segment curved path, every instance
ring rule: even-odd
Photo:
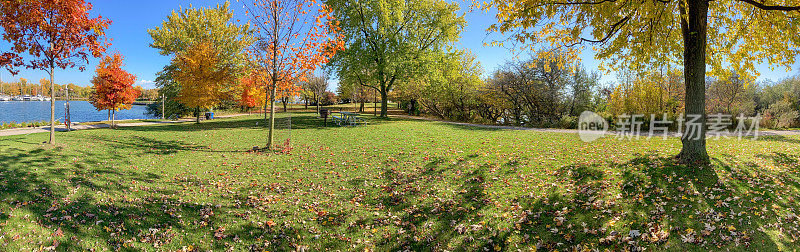
[[[21,128],[0,130],[0,137],[4,136],[25,135],[39,133],[46,133],[50,131],[50,126],[41,126],[43,127]],[[125,127],[144,126],[164,124],[168,124],[190,122],[194,122],[196,118],[187,118],[171,121],[141,122],[117,123],[117,127]],[[109,128],[110,124],[97,124],[93,125],[77,124],[72,124],[72,131],[79,130],[97,129],[104,128]],[[216,118],[228,118],[232,117],[245,116],[250,114],[234,114],[230,115],[226,115],[216,116]],[[60,124],[54,129],[58,132],[67,132],[66,125]]]

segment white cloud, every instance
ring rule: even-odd
[[[154,88],[155,86],[155,82],[154,81],[146,80],[140,80],[136,82],[136,84],[142,86],[144,88]]]

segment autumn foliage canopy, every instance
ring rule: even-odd
[[[91,81],[95,91],[91,103],[99,110],[120,110],[129,109],[133,101],[141,95],[141,89],[133,86],[136,79],[134,75],[129,73],[122,69],[123,63],[123,58],[120,54],[116,53],[111,56],[104,56],[97,66],[96,75]]]
[[[173,64],[178,67],[174,74],[174,78],[182,87],[177,99],[186,106],[192,108],[210,108],[216,105],[227,96],[234,91],[234,81],[235,69],[230,64],[221,64],[221,58],[219,53],[210,42],[198,42],[183,53],[179,53],[173,61]]]
[[[83,70],[83,66],[75,64],[74,57],[88,63],[88,56],[100,57],[109,45],[104,33],[111,21],[100,16],[93,18],[88,17],[93,5],[83,0],[3,0],[0,6],[0,25],[4,30],[3,39],[12,43],[12,52],[3,52],[0,62],[6,67],[24,66],[35,69],[48,69],[52,66],[63,69],[77,67]],[[27,62],[23,62],[20,53],[26,53],[35,58]]]
[[[243,107],[250,108],[259,107],[265,105],[266,94],[266,90],[262,84],[266,82],[260,78],[266,78],[261,74],[256,71],[252,71],[251,73],[244,76],[240,79],[241,91],[241,95],[239,104]]]

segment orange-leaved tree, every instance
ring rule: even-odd
[[[265,112],[267,102],[270,106],[269,123],[269,134],[266,149],[272,149],[273,141],[275,101],[280,83],[297,83],[304,80],[305,76],[327,62],[337,51],[343,49],[344,44],[338,34],[339,30],[338,23],[331,15],[331,8],[317,0],[250,0],[245,2],[243,6],[255,27],[254,35],[256,42],[248,49],[249,55],[249,64],[254,68],[265,69],[270,76],[266,78],[264,87],[270,95],[266,95]]]
[[[293,82],[287,81],[280,81],[278,82],[274,92],[265,92],[273,87],[265,87],[265,84],[269,81],[270,76],[267,72],[254,70],[249,74],[245,76],[241,79],[241,87],[242,91],[240,101],[240,105],[244,107],[251,108],[265,105],[267,100],[273,100],[271,95],[275,95],[275,100],[279,100],[283,103],[284,111],[287,111],[287,103],[299,95],[303,88]],[[279,79],[290,79],[288,78],[284,78],[283,74],[279,74]]]
[[[63,69],[77,67],[83,72],[84,66],[80,62],[88,63],[88,56],[100,57],[109,44],[105,38],[105,32],[111,21],[100,16],[92,18],[88,15],[93,6],[83,0],[3,0],[0,5],[0,25],[4,30],[3,38],[11,44],[14,53],[5,53],[0,60],[4,67],[15,66],[24,66],[31,69],[41,69],[47,71],[50,75],[51,115],[51,122],[49,143],[54,144],[55,111],[55,103],[54,94],[55,90],[54,73],[56,67]],[[17,54],[28,53],[33,59],[24,61]]]
[[[120,54],[116,53],[111,56],[104,56],[96,67],[96,75],[92,80],[94,92],[91,98],[91,102],[98,111],[103,110],[108,110],[112,112],[111,121],[111,126],[115,128],[115,119],[116,111],[121,110],[130,109],[132,104],[141,94],[141,87],[134,87],[133,85],[137,77],[122,69],[124,59]]]
[[[240,106],[248,108],[253,108],[262,106],[265,104],[266,96],[266,91],[263,84],[265,83],[262,78],[266,77],[263,71],[254,70],[247,74],[240,79],[241,91]]]
[[[281,101],[283,105],[284,112],[287,112],[287,106],[288,102],[292,101],[295,97],[299,96],[302,90],[301,86],[294,82],[290,82],[286,81],[287,82],[279,82],[276,89],[275,95],[275,99]]]
[[[235,66],[228,64],[223,64],[221,60],[221,56],[211,43],[205,41],[201,41],[192,46],[185,52],[177,54],[172,63],[178,68],[174,73],[174,79],[178,82],[181,87],[180,93],[178,95],[178,101],[190,108],[195,108],[197,123],[200,123],[200,109],[208,109],[213,107],[218,104],[221,100],[235,91]]]

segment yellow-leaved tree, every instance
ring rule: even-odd
[[[221,64],[220,55],[211,43],[205,42],[198,42],[184,53],[180,53],[174,58],[173,63],[177,68],[173,77],[179,84],[181,89],[177,97],[179,102],[190,108],[194,108],[198,124],[200,121],[200,109],[209,109],[218,104],[224,98],[230,96],[232,92],[235,92],[236,84],[235,67],[229,64]]]
[[[761,63],[789,67],[800,53],[800,0],[653,0],[631,1],[596,0],[492,0],[478,5],[485,10],[496,10],[499,23],[491,26],[488,30],[509,35],[507,39],[491,42],[496,45],[511,43],[522,49],[535,50],[545,44],[569,53],[575,60],[580,51],[589,45],[597,53],[595,57],[602,61],[601,67],[607,70],[631,69],[636,71],[682,64],[686,94],[685,114],[700,116],[697,131],[692,131],[685,127],[682,150],[677,156],[683,163],[697,165],[710,163],[706,148],[705,107],[705,81],[707,68],[711,75],[725,76],[735,72],[741,75],[758,75],[754,65]],[[541,55],[549,52],[540,50]]]

